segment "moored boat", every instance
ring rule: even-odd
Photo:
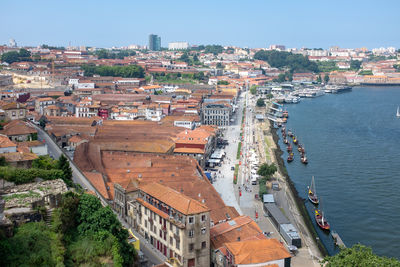
[[[319,210],[321,209],[316,209],[315,212],[315,219],[318,225],[321,229],[329,231],[330,229],[330,225],[326,219],[324,215],[323,211]]]
[[[287,133],[287,134],[289,137],[293,137],[293,132],[289,129]]]
[[[301,158],[301,162],[304,164],[308,164],[308,160],[305,154],[302,154]]]
[[[291,153],[287,158],[287,162],[292,162],[294,159],[294,157]]]
[[[287,148],[288,153],[289,152],[292,152],[292,146],[289,144]]]
[[[397,109],[396,117],[400,117],[400,114],[399,105]]]
[[[285,138],[284,141],[285,144],[288,144],[289,142],[287,138]]]
[[[319,200],[317,195],[316,190],[314,179],[314,176],[312,176],[312,179],[311,184],[308,188],[308,198],[313,204],[317,205],[319,204]]]
[[[298,140],[296,136],[294,136],[293,138],[293,142],[296,146],[298,144]]]

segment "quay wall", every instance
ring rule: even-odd
[[[293,182],[290,178],[287,171],[284,161],[282,158],[283,151],[281,149],[278,142],[279,138],[277,131],[279,129],[274,128],[272,122],[270,125],[270,131],[277,148],[273,150],[275,157],[277,161],[279,170],[285,178],[289,188],[291,191],[294,198],[296,204],[300,213],[304,219],[305,224],[313,238],[318,248],[323,256],[329,255],[326,248],[319,238],[315,229],[312,223],[312,219],[307,211],[304,203],[305,199],[301,198]]]

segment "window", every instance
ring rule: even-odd
[[[206,241],[203,241],[201,244],[201,248],[203,249],[206,248]]]
[[[193,251],[194,249],[194,245],[195,244],[191,243],[189,245],[189,252]]]
[[[202,223],[203,222],[206,221],[206,215],[202,215],[201,218]]]
[[[192,216],[190,217],[189,218],[189,223],[192,224],[194,223],[194,217]]]
[[[179,251],[180,249],[180,240],[176,240],[176,247]]]
[[[173,224],[171,223],[169,223],[170,229],[170,231],[173,231]]]
[[[189,234],[188,232],[189,237],[193,237],[194,235],[194,230],[189,230]]]
[[[162,235],[162,230],[159,230],[159,235],[162,239],[163,233]]]
[[[170,237],[170,244],[173,245],[173,237]]]
[[[145,228],[147,228],[147,220],[145,220]]]

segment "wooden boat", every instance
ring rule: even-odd
[[[289,144],[289,142],[287,138],[285,138],[284,141],[285,144]]]
[[[290,152],[292,152],[292,146],[289,144],[287,147],[287,151]]]
[[[288,118],[289,116],[288,112],[286,109],[285,112],[284,110],[282,114],[284,118]]]
[[[301,144],[298,144],[298,149],[297,147],[298,152],[302,152],[302,148],[303,149]]]
[[[316,222],[321,229],[324,230],[329,231],[330,229],[330,225],[327,220],[322,209],[322,205],[321,204],[320,208],[315,210],[315,218]],[[322,200],[321,201],[322,203]]]
[[[312,185],[308,186],[308,198],[313,204],[317,205],[319,204],[319,200],[317,195],[316,190],[314,179],[314,176],[312,176],[312,179],[311,184]]]
[[[296,136],[294,136],[293,138],[293,142],[296,146],[298,144],[298,140]]]
[[[330,225],[327,221],[324,215],[323,211],[319,210],[321,209],[316,209],[315,212],[315,219],[318,225],[321,229],[329,231],[330,229]]]
[[[289,137],[293,137],[293,132],[289,129],[287,133]]]
[[[308,160],[305,154],[302,154],[301,158],[301,162],[304,164],[308,164]]]
[[[294,156],[293,155],[289,155],[287,158],[287,162],[292,162],[294,160]]]

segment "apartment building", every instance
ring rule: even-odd
[[[150,183],[143,186],[139,186],[137,193],[137,198],[128,202],[128,219],[133,225],[149,242],[153,246],[167,257],[176,259],[183,267],[204,266],[210,266],[210,209],[202,203],[168,187],[158,183]],[[116,202],[119,195],[115,195]]]
[[[223,104],[213,103],[211,104],[205,104],[203,105],[202,114],[202,123],[206,125],[228,126],[230,123],[230,114],[231,110],[229,106],[230,105]]]
[[[8,120],[25,119],[27,114],[26,105],[16,102],[11,102],[13,103],[8,103],[4,104],[1,108],[3,109],[5,114],[5,118]]]

